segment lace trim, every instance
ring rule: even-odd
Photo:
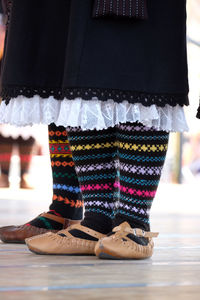
[[[32,98],[36,95],[38,95],[42,98],[48,98],[51,96],[58,100],[62,100],[66,98],[69,100],[72,100],[76,98],[80,98],[84,100],[97,100],[106,101],[111,99],[119,103],[123,101],[127,101],[131,103],[140,103],[146,106],[155,105],[163,107],[167,104],[171,106],[181,105],[181,106],[190,104],[189,103],[187,94],[153,94],[140,92],[128,91],[114,90],[110,89],[90,88],[67,88],[62,90],[58,88],[46,88],[12,87],[10,86],[8,87],[3,86],[1,93],[1,96],[8,104],[10,99],[15,98],[21,95],[27,98]]]
[[[21,96],[10,100],[7,106],[4,100],[0,107],[0,123],[7,123],[22,126],[36,124],[49,124],[54,123],[58,126],[64,126],[79,127],[83,130],[90,130],[95,129],[99,130],[114,126],[122,123],[138,121],[148,127],[153,127],[159,130],[184,132],[188,130],[187,121],[186,123],[183,107],[177,105],[174,107],[167,105],[160,107],[155,105],[145,106],[140,103],[132,104],[126,101],[118,103],[111,100],[106,101],[92,100],[89,101],[78,98],[71,100],[65,99],[62,101],[58,101],[51,97],[47,99],[43,99],[39,96],[35,95],[34,97],[29,99]]]

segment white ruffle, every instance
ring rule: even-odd
[[[188,131],[187,123],[185,118],[184,109],[179,105],[172,107],[168,105],[161,107],[154,105],[146,107],[139,103],[131,104],[126,101],[119,103],[114,102],[113,100],[103,101],[93,98],[92,100],[88,101],[78,98],[71,100],[65,99],[61,101],[56,100],[52,97],[45,99],[43,99],[37,95],[30,99],[23,96],[11,99],[8,105],[3,101],[0,107],[0,123],[12,124],[17,126],[21,126],[37,124],[47,124],[54,123],[58,126],[62,125],[65,127],[69,126],[76,127],[80,126],[82,130],[95,129],[99,130],[114,126],[120,123],[133,122],[139,121],[146,126],[155,128],[159,130],[183,132],[184,131]]]

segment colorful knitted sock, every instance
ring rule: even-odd
[[[81,220],[83,217],[83,203],[79,185],[69,144],[67,137],[67,131],[63,126],[58,127],[54,124],[49,125],[49,126],[49,142],[50,154],[53,177],[53,201],[49,208],[49,212],[48,213],[63,217],[72,220]],[[39,216],[29,223],[34,226],[44,228],[53,229],[57,230],[62,229],[62,224],[46,218]]]
[[[65,218],[75,220],[82,220],[83,216],[83,207],[84,205],[77,177],[68,139],[68,134],[65,128],[61,126],[57,127],[54,123],[49,126],[49,141],[50,149],[51,163],[53,175],[53,201],[49,209],[55,211]]]
[[[34,226],[39,228],[43,228],[51,230],[59,230],[63,229],[63,224],[60,223],[50,219],[43,216],[39,216],[37,217],[25,225],[30,226]],[[53,215],[60,216],[62,216],[55,211],[51,210],[47,212]]]
[[[143,229],[148,231],[150,230],[149,221],[149,214],[152,203],[156,193],[166,155],[169,133],[162,131],[158,131],[152,128],[149,128],[139,123],[128,123],[117,126],[118,145],[120,168],[120,181],[116,184],[120,190],[120,200],[118,210],[117,210],[114,222],[114,227],[127,220],[131,226]]]
[[[79,181],[85,205],[85,217],[81,224],[101,233],[109,233],[112,227],[112,219],[114,215],[114,194],[115,190],[114,185],[116,177],[115,164],[116,152],[115,129],[111,128],[99,131],[94,130],[84,131],[78,128],[69,128],[69,139]],[[83,237],[82,233],[73,231],[73,235]]]

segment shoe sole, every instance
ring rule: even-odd
[[[125,259],[117,255],[115,255],[108,250],[103,247],[101,247],[101,251],[99,248],[96,252],[96,256],[101,259],[111,259],[118,260],[122,259],[120,260]]]
[[[12,241],[8,240],[0,239],[3,243],[10,244],[25,244],[25,241],[19,241],[15,240],[17,241]]]
[[[122,258],[119,258],[109,254],[102,252],[98,255],[98,258],[103,259],[107,259],[118,260],[122,260]]]
[[[105,259],[120,260],[143,260],[148,259],[151,257],[139,258],[134,257],[132,258],[118,257],[113,255],[102,252],[98,255],[95,255],[99,258],[101,259]]]
[[[29,248],[28,246],[28,249],[33,253],[39,255],[46,255],[61,256],[95,256],[95,253],[91,254],[86,254],[82,253],[82,254],[77,253],[67,254],[52,253],[42,252],[37,250],[33,248]]]
[[[150,258],[152,256],[144,257],[138,257],[136,253],[134,258],[134,256],[130,258],[123,257],[119,255],[113,253],[103,247],[104,248],[99,251],[97,250],[96,252],[96,256],[101,259],[105,259],[120,260],[142,260]]]

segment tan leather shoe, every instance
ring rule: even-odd
[[[152,256],[154,244],[153,243],[152,238],[158,236],[158,233],[146,232],[140,229],[135,229],[131,228],[127,221],[118,226],[113,229],[113,234],[104,238],[99,240],[99,241],[95,247],[95,252],[96,256],[100,258],[113,259],[143,259]]]
[[[60,231],[56,234],[52,233],[48,233],[27,239],[26,238],[26,243],[30,251],[31,251],[37,254],[56,255],[95,255],[94,250],[95,246],[100,238],[105,237],[104,235],[81,225],[71,225],[68,229]],[[68,231],[75,229],[83,232],[91,237],[91,240],[81,239],[83,238],[77,238],[71,235]]]
[[[8,226],[0,228],[0,239],[5,243],[25,243],[25,239],[28,238],[49,232],[58,232],[58,230],[51,230],[43,228],[40,228],[30,225],[23,224],[25,225],[15,226]],[[50,219],[62,224],[64,229],[65,228],[66,228],[75,222],[81,223],[79,222],[81,221],[73,221],[57,216],[47,213],[43,213],[38,216],[43,217]]]

